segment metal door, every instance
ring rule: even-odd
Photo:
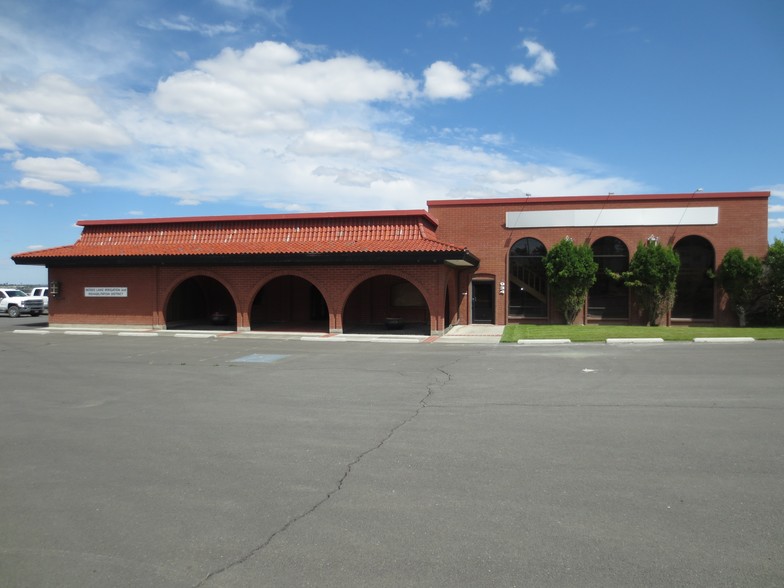
[[[472,323],[477,324],[492,324],[494,319],[494,282],[490,281],[472,281]]]

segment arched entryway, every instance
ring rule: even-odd
[[[547,252],[543,242],[531,237],[525,237],[514,243],[509,253],[509,269],[508,310],[509,318],[546,318],[548,314],[548,290],[543,258]]]
[[[365,280],[356,287],[348,297],[343,312],[343,329],[345,333],[388,333],[392,332],[409,334],[430,335],[430,314],[426,299],[415,285],[401,277],[390,275],[382,275]]]
[[[306,279],[293,275],[286,275],[275,278],[263,286],[253,300],[250,313],[250,329],[255,330],[329,332],[329,314],[325,299],[318,288]]]
[[[217,328],[232,329],[236,328],[236,306],[231,294],[225,286],[217,280],[208,276],[200,275],[188,278],[179,284],[170,295],[165,312],[165,320],[167,329],[191,328],[199,328],[212,329]]]
[[[714,318],[714,280],[711,276],[711,272],[715,269],[715,252],[711,243],[706,239],[700,236],[687,236],[678,241],[673,248],[680,259],[680,268],[677,280],[676,297],[671,316],[678,319],[689,319],[708,320]]]
[[[588,317],[595,320],[612,319],[629,319],[629,289],[619,280],[613,279],[607,271],[619,274],[628,270],[629,262],[629,254],[628,249],[624,242],[614,237],[602,237],[593,243],[592,248],[594,259],[598,266],[595,283],[590,289],[588,295]]]

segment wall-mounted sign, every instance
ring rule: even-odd
[[[128,287],[85,287],[84,292],[85,297],[128,297]]]
[[[719,220],[719,207],[688,207],[606,209],[564,210],[513,212],[506,212],[506,228],[589,227],[659,226],[704,225],[717,225]]]

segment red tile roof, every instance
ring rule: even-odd
[[[436,220],[425,211],[386,211],[380,212],[299,214],[295,215],[268,215],[91,221],[78,221],[83,228],[81,238],[72,245],[17,254],[12,257],[18,264],[70,258],[113,257],[159,257],[163,256],[328,254],[424,252],[463,253],[465,248],[442,242],[435,238]]]

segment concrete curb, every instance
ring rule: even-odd
[[[517,341],[517,345],[555,345],[570,344],[573,342],[569,339],[522,339]]]
[[[644,343],[642,344],[661,343],[665,341],[661,338],[609,338],[605,340],[607,344],[637,344]]]
[[[749,342],[753,342],[757,339],[750,337],[707,337],[705,338],[695,338],[692,340],[696,343],[732,343]]]
[[[67,335],[91,336],[99,336],[104,334],[100,331],[86,330],[78,330],[80,331],[72,330],[67,330],[63,333]]]

